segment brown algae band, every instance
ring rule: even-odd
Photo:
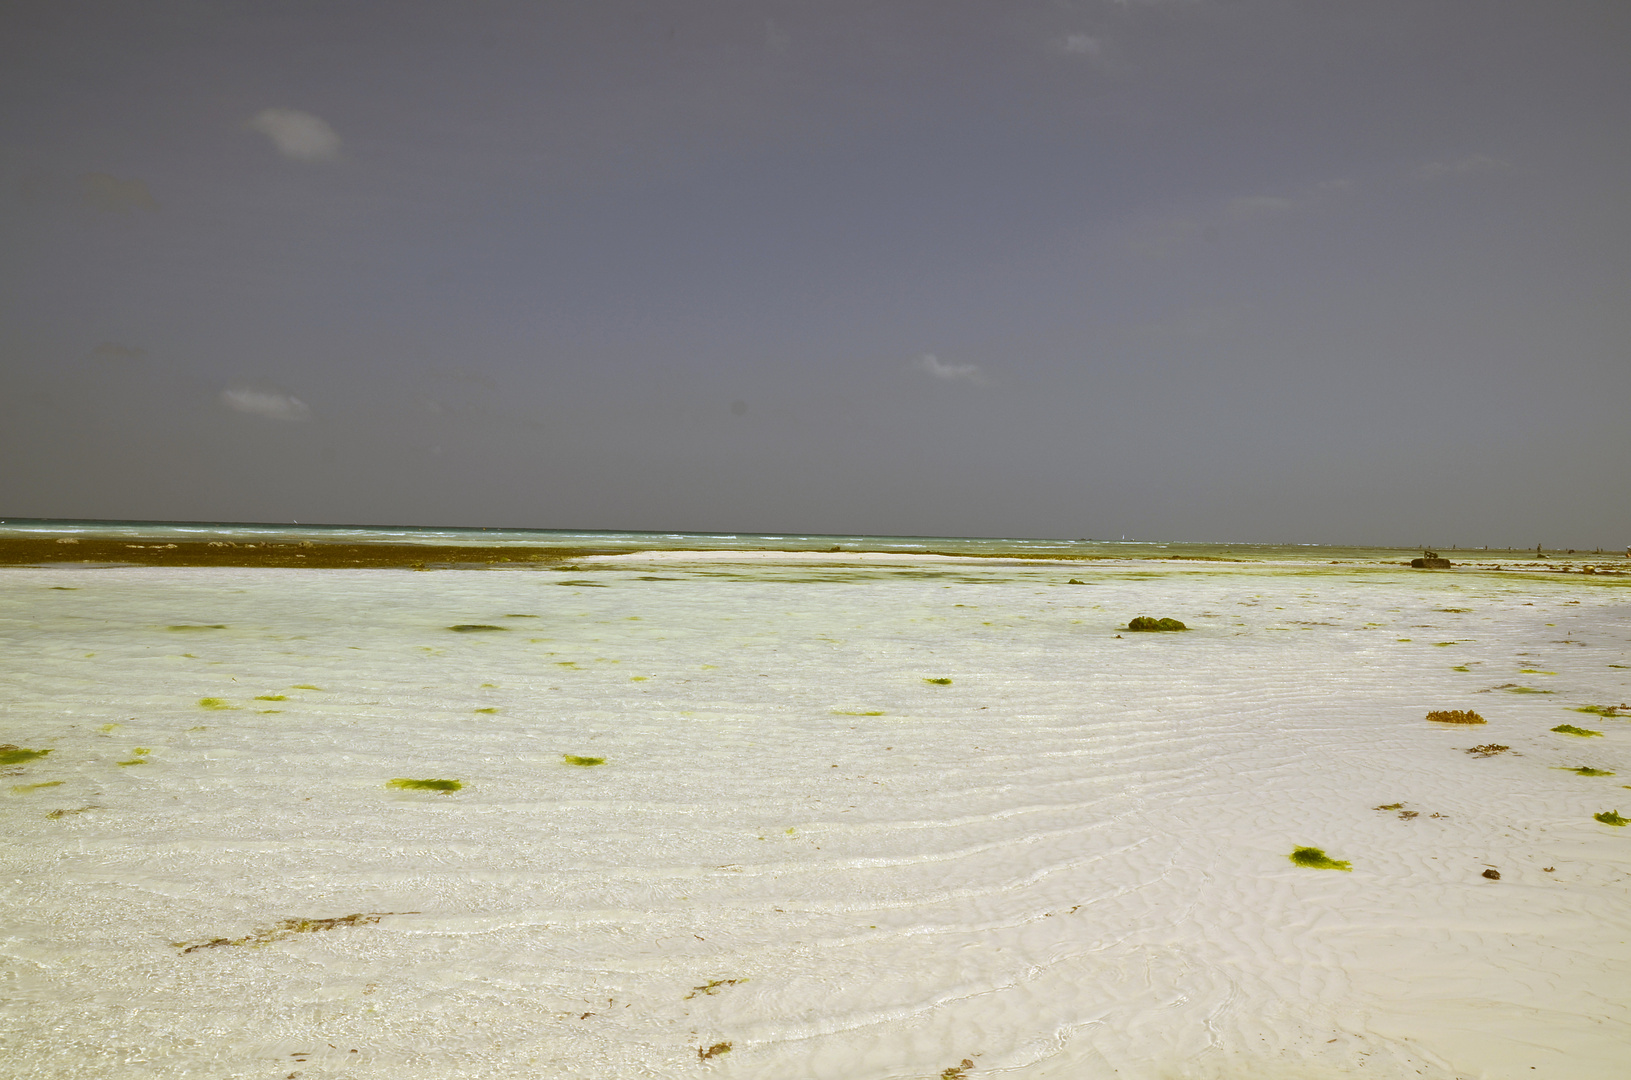
[[[77,563],[186,567],[245,567],[333,569],[550,565],[605,552],[598,549],[518,546],[391,543],[332,543],[309,541],[242,542],[218,540],[174,540],[139,542],[121,539],[83,537],[79,538],[0,538],[0,565],[27,565]]]

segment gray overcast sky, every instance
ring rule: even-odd
[[[889,0],[687,0],[683,2],[0,2],[0,516],[1414,544],[1624,546],[1631,534],[1631,6],[1623,0]]]

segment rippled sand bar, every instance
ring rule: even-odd
[[[0,570],[0,830],[0,1036],[7,1077],[461,1077],[1020,1078],[1615,1078],[1631,1074],[1631,829],[1612,824],[1631,799],[1631,578],[1284,564],[1034,563],[904,556],[715,554],[591,556],[565,568],[477,571],[49,566]],[[1184,633],[1128,633],[1137,614],[1184,620]],[[1430,710],[1476,711],[1483,725],[1432,724]],[[1294,864],[1296,848],[1318,848],[1338,870]]]

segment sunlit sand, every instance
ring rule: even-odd
[[[1631,1073],[1631,831],[1615,821],[1631,804],[1631,579],[1313,564],[1033,563],[894,555],[665,552],[581,558],[562,570],[462,571],[54,566],[0,570],[4,764],[0,1038],[8,1076],[935,1078],[1622,1077]],[[1182,619],[1183,633],[1129,633],[1139,615]],[[1485,723],[1428,721],[1430,711],[1474,713]]]

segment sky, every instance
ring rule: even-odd
[[[22,517],[1506,547],[1624,548],[1631,540],[1631,8],[1622,0],[586,0],[558,2],[0,0],[0,517]]]

